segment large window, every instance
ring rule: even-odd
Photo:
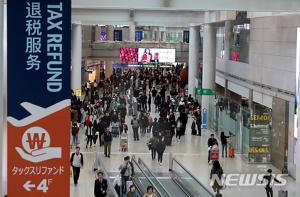
[[[244,62],[245,63],[249,63],[249,51],[250,31],[250,24],[244,23],[246,24],[236,25],[234,26],[233,33],[231,51],[231,60],[236,61]]]
[[[136,31],[135,34],[135,41],[139,41],[143,40],[143,31]]]
[[[188,43],[189,43],[189,31],[183,31],[183,42]]]
[[[166,41],[169,42],[180,42],[182,39],[182,32],[167,32],[166,35]]]
[[[122,41],[122,30],[114,30],[114,41]]]

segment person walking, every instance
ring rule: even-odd
[[[122,194],[126,194],[126,182],[132,179],[134,175],[134,169],[133,165],[130,161],[130,157],[129,156],[125,156],[127,157],[124,157],[124,161],[123,164],[121,164],[119,168],[121,177],[121,180]]]
[[[224,157],[224,153],[225,151],[225,156],[227,159],[227,139],[231,136],[227,136],[223,133],[225,132],[221,132],[220,139],[221,137],[222,149],[222,157]]]
[[[157,152],[158,156],[158,161],[159,165],[162,165],[163,158],[163,154],[165,150],[166,146],[164,139],[164,137],[163,137],[161,132],[159,132],[158,135],[158,141],[156,147]]]
[[[80,153],[80,148],[81,147],[77,146],[75,152],[71,154],[71,157],[70,162],[73,172],[73,178],[75,186],[77,186],[79,177],[80,175],[80,170],[83,166],[84,164],[83,155],[84,154]]]
[[[281,184],[281,181],[280,181],[273,176],[272,174],[272,170],[270,169],[268,169],[267,172],[268,174],[263,176],[263,180],[261,182],[262,184],[265,180],[266,181],[266,185],[265,188],[267,196],[268,197],[273,197],[273,189],[272,187],[274,183],[274,181]]]
[[[87,139],[86,147],[87,149],[89,144],[90,148],[92,147],[93,139],[93,129],[92,122],[90,122],[86,124],[85,129],[86,131],[85,132]]]
[[[72,142],[71,149],[74,145],[75,148],[79,143],[78,138],[79,128],[77,124],[77,122],[73,122],[72,129]]]
[[[157,149],[158,139],[156,137],[152,137],[152,139],[151,137],[148,143],[147,144],[150,151],[151,149],[151,154],[152,160],[155,160],[156,156]]]
[[[107,180],[103,178],[103,172],[99,171],[97,174],[98,178],[95,180],[94,189],[94,196],[97,197],[106,197],[107,195],[107,191],[108,187]]]
[[[218,145],[218,143],[216,139],[214,138],[214,134],[211,134],[209,139],[208,140],[207,145],[208,143],[208,163],[210,163],[210,156],[211,150],[214,145]]]
[[[105,134],[104,132],[104,151],[105,157],[106,157],[110,158],[111,150],[111,146],[113,138],[111,133],[107,127]]]
[[[132,127],[133,131],[134,141],[139,141],[139,135],[138,131],[139,127],[139,122],[136,117],[137,116],[134,116],[132,121],[131,122]]]
[[[149,91],[148,100],[148,111],[151,112],[151,105],[152,101],[151,97],[151,93]]]
[[[210,173],[211,185],[214,191],[215,193],[216,191],[216,197],[223,196],[220,194],[220,190],[223,188],[222,184],[222,180],[223,170],[219,162],[217,160],[213,162],[213,165]]]
[[[153,186],[148,186],[147,188],[147,192],[142,196],[145,197],[157,197],[156,192],[155,194]]]

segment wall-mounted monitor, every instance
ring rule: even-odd
[[[150,48],[139,48],[138,51],[138,61],[144,63],[154,62],[159,63],[174,63],[175,61],[176,52],[175,49],[168,49]]]

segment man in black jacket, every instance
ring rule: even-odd
[[[267,197],[273,197],[273,190],[272,188],[274,181],[281,184],[281,182],[274,177],[273,178],[272,171],[273,170],[269,169],[267,171],[268,175],[264,175],[263,180],[261,182],[263,183],[264,180],[266,180],[266,184],[265,188],[267,195]]]
[[[70,161],[71,166],[73,170],[73,178],[75,186],[77,186],[78,181],[80,174],[80,170],[83,166],[83,155],[84,154],[80,153],[80,147],[77,146],[76,149],[75,153],[72,153]]]
[[[94,190],[94,196],[97,197],[103,197],[107,196],[107,189],[108,187],[107,180],[103,178],[103,172],[100,171],[97,173],[98,177],[95,181]]]
[[[112,139],[113,139],[112,135],[108,128],[107,128],[103,138],[104,138],[104,151],[105,157],[106,157],[110,158],[111,150]]]
[[[214,138],[214,134],[211,134],[209,139],[208,140],[208,149],[209,147],[208,156],[208,164],[210,161],[210,157],[211,149],[214,145],[218,145],[218,143],[216,139]]]

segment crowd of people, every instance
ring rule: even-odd
[[[75,147],[75,151],[71,156],[70,164],[72,168],[74,184],[77,185],[80,173],[80,170],[83,166],[83,156],[78,145],[80,144],[79,136],[80,132],[84,132],[85,138],[85,146],[88,150],[94,147],[99,143],[99,147],[104,146],[104,153],[105,157],[110,158],[111,154],[111,148],[114,137],[119,137],[120,145],[120,151],[128,151],[128,126],[131,126],[134,141],[138,141],[142,138],[146,138],[148,147],[151,153],[152,160],[156,160],[156,154],[159,165],[162,165],[164,152],[167,146],[172,144],[174,136],[176,142],[180,144],[182,137],[186,134],[188,118],[191,118],[192,122],[190,130],[192,135],[202,136],[201,129],[201,107],[196,99],[190,95],[186,95],[184,89],[185,84],[181,81],[180,76],[181,67],[174,67],[170,69],[150,69],[128,70],[115,69],[111,77],[105,80],[91,82],[85,83],[82,87],[83,97],[78,98],[72,90],[71,105],[71,133],[72,137],[71,148]],[[127,185],[134,178],[134,169],[129,156],[126,156],[119,168],[120,173],[117,177],[117,181],[113,184],[119,196],[134,197],[139,196],[136,188],[134,184]],[[210,177],[213,181],[211,185],[217,196],[221,196],[219,191],[224,187],[212,177],[216,176],[221,180],[223,175],[223,170],[217,158],[213,157],[213,151],[219,150],[219,142],[212,133],[208,141],[208,162],[212,164]],[[94,196],[97,197],[107,196],[108,184],[102,171],[96,170],[96,178],[94,186]],[[222,157],[234,157],[234,150],[232,146],[231,138],[233,134],[226,135],[221,131],[220,140]],[[155,189],[150,185],[143,197],[156,197]],[[268,195],[272,193],[271,189],[267,188],[266,189]],[[263,179],[270,180],[267,176]]]

